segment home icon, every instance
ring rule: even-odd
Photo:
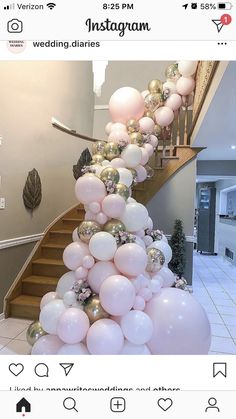
[[[16,405],[16,411],[19,412],[31,412],[31,404],[24,398],[22,398]]]

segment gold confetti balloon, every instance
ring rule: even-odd
[[[117,184],[119,182],[120,176],[118,170],[114,168],[110,167],[106,167],[105,170],[104,168],[100,174],[100,178],[104,183],[108,181],[111,181]]]
[[[104,158],[104,156],[100,154],[96,154],[92,156],[92,158],[91,165],[100,164],[103,162]]]
[[[162,81],[158,80],[159,79],[155,79],[151,81],[150,80],[148,87],[148,91],[149,89],[150,93],[162,93],[163,89],[163,85]]]
[[[147,272],[158,272],[163,266],[165,262],[165,258],[163,252],[162,253],[159,249],[153,248],[149,248],[148,250],[147,248],[148,261],[146,269]]]
[[[125,225],[119,220],[115,219],[111,219],[103,226],[103,230],[108,233],[112,234],[114,236],[119,233],[122,232],[126,231]]]
[[[106,159],[111,161],[113,159],[119,157],[120,153],[120,150],[118,144],[113,142],[108,142],[110,143],[106,143],[105,148],[105,155]]]
[[[129,198],[130,194],[129,188],[125,185],[121,183],[118,183],[116,186],[115,193],[119,194],[121,196],[126,200]]]
[[[89,319],[91,324],[92,324],[98,320],[110,317],[108,313],[104,310],[100,302],[99,296],[97,295],[92,295],[91,297],[87,299],[84,305],[84,311],[87,315]]]
[[[151,118],[151,119],[155,120],[155,117],[153,112],[149,110],[147,110],[144,112],[144,116],[147,117]]]
[[[97,222],[93,221],[86,221],[86,220],[81,222],[77,230],[78,236],[80,240],[86,243],[89,243],[90,240],[93,235],[101,231],[101,227],[100,226]]]
[[[176,63],[174,64],[170,64],[172,65],[168,66],[165,72],[166,77],[167,81],[177,82],[181,75],[178,69],[178,64]]]
[[[27,342],[32,346],[36,343],[39,338],[47,334],[43,329],[39,321],[34,321],[36,322],[31,323],[27,330],[26,335]]]
[[[96,142],[92,144],[92,153],[95,154],[99,154],[104,155],[105,153],[105,148],[106,142],[104,141],[96,141]]]
[[[130,119],[129,121],[128,119],[127,125],[126,123],[128,133],[138,132],[140,127],[139,122],[135,119]]]
[[[161,93],[150,93],[150,94],[146,96],[144,100],[146,109],[152,112],[153,112],[163,105],[163,97]]]
[[[130,140],[131,144],[133,144],[137,145],[141,147],[144,143],[144,139],[143,135],[139,132],[134,132],[129,135],[130,136]]]

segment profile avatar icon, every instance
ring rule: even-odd
[[[211,409],[216,409],[219,413],[220,411],[220,410],[218,406],[216,406],[217,402],[216,398],[213,398],[213,397],[209,399],[208,402],[209,406],[205,409],[205,412],[209,412],[207,411]]]

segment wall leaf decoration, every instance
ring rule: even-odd
[[[89,165],[92,159],[91,153],[90,152],[88,148],[87,148],[85,149],[84,149],[80,156],[80,157],[76,165],[73,166],[73,174],[75,179],[77,180],[83,174],[82,172],[82,168]]]
[[[35,168],[29,172],[28,175],[23,191],[23,198],[24,204],[26,208],[32,211],[37,207],[40,205],[42,198],[42,193],[41,180],[38,172]]]

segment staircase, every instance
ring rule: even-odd
[[[72,240],[72,232],[80,223],[84,218],[84,210],[82,206],[77,205],[62,215],[47,229],[43,238],[36,246],[18,275],[5,298],[5,303],[4,312],[6,317],[13,317],[29,319],[38,319],[39,315],[39,307],[42,296],[48,292],[55,291],[57,283],[60,277],[69,270],[63,264],[62,255],[65,248]]]

